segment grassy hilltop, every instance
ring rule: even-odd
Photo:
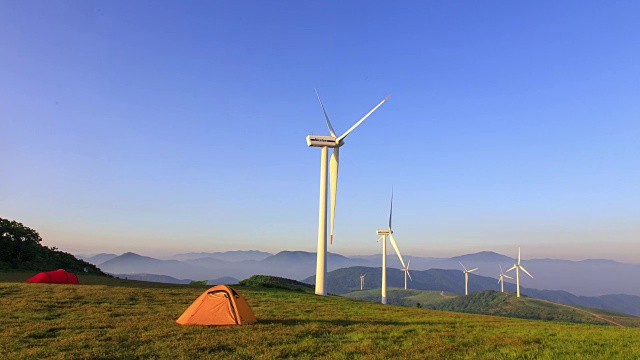
[[[518,298],[512,293],[505,293],[489,290],[473,293],[466,296],[446,292],[396,288],[389,288],[386,293],[389,304],[405,306],[418,306],[434,310],[442,310],[476,314],[493,315],[529,319],[593,324],[606,325],[619,325],[634,327],[640,327],[640,318],[626,314],[607,310],[564,305],[543,300],[525,297]],[[380,302],[381,297],[380,289],[371,289],[351,292],[341,295],[353,299],[376,302]]]
[[[407,359],[468,359],[487,358],[498,359],[521,358],[551,359],[566,358],[634,358],[640,356],[640,329],[619,327],[546,322],[383,305],[334,296],[320,297],[308,292],[258,286],[236,288],[247,299],[259,321],[255,325],[232,327],[179,326],[174,322],[192,301],[209,287],[151,283],[80,274],[80,285],[30,284],[19,282],[33,274],[0,273],[0,312],[3,318],[3,331],[0,337],[0,358],[89,358],[93,359],[140,358],[186,359],[220,357],[231,359],[275,358],[380,359],[398,358]]]

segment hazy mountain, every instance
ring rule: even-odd
[[[627,294],[640,296],[640,286],[629,286],[635,284],[640,276],[640,265],[620,263],[615,261],[602,259],[593,259],[577,261],[554,259],[530,259],[522,258],[521,263],[536,279],[531,278],[525,274],[521,274],[521,285],[532,288],[567,291],[577,295],[586,296],[596,296],[610,294]],[[482,252],[445,259],[438,259],[426,261],[411,261],[411,270],[425,270],[434,268],[443,269],[461,269],[460,261],[468,268],[479,268],[474,274],[498,278],[500,271],[500,264],[505,271],[513,266],[517,262],[517,258],[512,258],[492,252]],[[390,267],[401,268],[397,264],[392,262]],[[514,272],[508,273],[515,277]]]
[[[112,274],[115,276],[124,279],[144,281],[153,282],[168,283],[177,284],[188,284],[195,280],[189,279],[178,279],[170,276],[164,275],[149,274],[137,273],[133,273],[129,274]],[[223,277],[216,279],[208,280],[208,284],[212,285],[221,284],[234,284],[238,283],[238,279],[230,277]]]
[[[133,273],[140,273],[166,275],[178,278],[201,279],[226,276],[238,279],[244,279],[256,274],[264,274],[301,280],[316,272],[316,254],[302,251],[283,251],[259,261],[250,260],[234,262],[226,261],[208,257],[182,261],[174,260],[162,260],[131,253],[125,253],[101,264],[101,268],[107,272],[120,274]],[[363,261],[351,259],[338,254],[328,253],[327,257],[329,270],[363,263]]]
[[[508,263],[514,261],[512,258],[494,252],[488,251],[484,251],[480,252],[458,256],[456,256],[446,260],[448,261],[456,261],[464,263],[468,261],[470,262],[495,263],[499,263],[503,262]]]
[[[206,269],[175,260],[161,260],[128,252],[100,264],[100,268],[104,271],[111,273],[123,274],[136,273],[166,275],[178,278],[184,278],[207,279],[217,275]]]
[[[149,274],[137,273],[133,273],[129,274],[112,274],[115,276],[122,279],[134,280],[151,282],[155,282],[177,284],[188,284],[194,280],[188,279],[178,279],[170,276],[164,275]]]
[[[313,253],[301,251],[282,251],[255,264],[262,271],[255,274],[262,274],[271,275],[298,280],[301,280],[316,272],[317,254]],[[358,264],[362,261],[352,259],[338,254],[331,253],[327,253],[327,267],[328,271],[347,266],[352,266],[351,264]]]
[[[300,280],[316,274],[316,254],[311,252],[297,251],[284,251],[266,257],[261,260],[246,260],[234,261],[228,260],[265,256],[265,252],[237,252],[221,253],[191,253],[195,258],[183,261],[173,260],[161,260],[128,253],[113,258],[100,264],[100,268],[111,273],[142,273],[166,275],[177,278],[208,279],[228,276],[238,279],[244,279],[256,274],[264,274]],[[640,286],[634,286],[640,276],[640,265],[626,264],[609,260],[593,259],[578,261],[551,259],[523,259],[522,264],[536,279],[521,274],[521,286],[530,288],[567,291],[578,296],[596,296],[612,294],[626,294],[640,296]],[[448,258],[428,258],[405,256],[405,261],[411,260],[411,271],[434,269],[453,270],[461,270],[460,261],[468,268],[480,268],[471,275],[479,275],[497,278],[500,271],[499,264],[507,271],[517,260],[494,252],[487,251]],[[328,252],[327,259],[327,271],[357,266],[376,268],[381,267],[381,255],[352,256],[348,257]],[[387,257],[388,268],[401,269],[402,265],[395,254],[390,253]],[[227,254],[226,260],[210,256],[198,257],[205,254]]]
[[[90,255],[77,255],[75,256],[97,266],[104,262],[105,262],[114,258],[118,256],[119,255],[114,254],[100,253],[102,254]]]
[[[640,275],[640,265],[625,264],[609,260],[594,260],[572,261],[549,259],[534,259],[526,261],[521,262],[529,272],[534,276],[536,280],[524,279],[526,286],[554,290],[564,290],[577,295],[588,296],[594,296],[612,294],[621,294],[640,295],[640,286],[637,286]]]
[[[640,296],[626,295],[609,295],[593,297],[577,296],[565,291],[539,290],[521,287],[521,293],[528,296],[564,304],[600,308],[640,316]],[[335,294],[343,294],[360,290],[360,275],[366,273],[364,289],[381,288],[381,268],[359,267],[351,267],[332,271],[327,274],[327,292]],[[409,281],[408,287],[412,289],[441,291],[464,294],[464,273],[459,270],[430,269],[423,271],[411,271],[413,281]],[[497,279],[478,275],[471,273],[469,277],[469,293],[487,290],[499,290]],[[387,287],[404,287],[404,271],[396,269],[387,269]],[[516,288],[514,284],[505,283],[505,292],[515,292]],[[303,280],[303,282],[315,285],[315,275]]]
[[[218,260],[230,262],[249,261],[247,260],[259,261],[273,255],[271,253],[254,250],[247,251],[238,251],[216,252],[194,252],[174,255],[170,257],[170,259],[182,261],[203,258],[212,258]]]

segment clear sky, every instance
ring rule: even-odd
[[[392,98],[350,135],[342,149],[334,245],[328,250],[346,255],[379,253],[375,230],[386,226],[390,192],[394,186],[394,233],[405,256],[453,256],[487,249],[514,256],[521,244],[524,258],[543,257],[575,259],[606,258],[640,264],[640,2],[630,1],[404,1],[0,1],[0,217],[17,220],[39,231],[46,244],[76,253],[133,252],[154,256],[193,251],[260,250],[316,250],[320,149],[306,147],[305,137],[310,134],[329,135],[313,88],[317,86],[337,133],[342,133],[391,92]]]

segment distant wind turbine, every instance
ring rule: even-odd
[[[390,240],[390,241],[395,251],[398,256],[403,267],[403,270],[407,268],[400,253],[396,242],[393,236],[393,232],[391,228],[392,219],[393,197],[393,191],[392,191],[390,212],[389,221],[389,228],[382,230],[376,230],[376,233],[381,236],[378,240],[378,242],[382,240],[382,289],[381,300],[382,304],[387,304],[386,287],[386,241],[388,235]]]
[[[365,272],[364,274],[360,276],[360,279],[361,283],[360,281],[361,286],[361,290],[363,290],[364,285],[364,281],[366,274]]]
[[[498,283],[501,284],[501,292],[504,292],[504,278],[506,278],[513,279],[513,278],[503,273],[503,269],[502,268],[500,264],[500,275]]]
[[[477,268],[475,268],[471,270],[467,270],[465,266],[460,262],[459,262],[462,267],[463,267],[465,276],[465,295],[468,295],[468,283],[469,273],[470,273],[479,269]]]
[[[412,282],[412,280],[411,276],[409,272],[410,261],[412,260],[409,260],[406,267],[403,268],[404,274],[404,288],[406,291],[407,287],[407,275]]]
[[[327,246],[326,242],[327,228],[327,169],[328,147],[333,148],[330,167],[331,207],[330,230],[330,240],[332,244],[333,236],[337,187],[339,159],[339,149],[344,143],[344,139],[358,126],[385,102],[390,98],[390,94],[342,135],[338,137],[333,129],[326,111],[316,89],[317,97],[322,107],[325,117],[327,125],[331,135],[327,136],[308,135],[306,139],[308,146],[317,147],[321,148],[320,190],[319,213],[318,240],[316,278],[315,294],[324,296],[327,294],[326,289],[326,273],[327,265],[326,258]]]
[[[536,279],[520,264],[521,260],[520,247],[518,249],[518,260],[517,264],[514,264],[513,267],[506,271],[508,272],[515,269],[516,271],[517,295],[517,297],[520,297],[520,276],[519,271],[521,270],[523,271],[533,279]]]

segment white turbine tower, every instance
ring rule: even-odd
[[[376,230],[376,233],[381,236],[377,241],[382,241],[382,287],[381,300],[382,304],[387,304],[386,287],[386,244],[387,236],[389,236],[390,241],[395,251],[398,256],[403,267],[403,270],[407,268],[400,253],[396,242],[393,236],[393,232],[391,228],[392,218],[393,193],[392,191],[390,212],[389,221],[389,228],[382,230]]]
[[[460,262],[459,262],[462,267],[463,267],[465,276],[465,295],[468,295],[468,283],[469,273],[470,273],[479,269],[477,268],[475,268],[471,270],[467,270],[465,266]]]
[[[364,285],[364,281],[366,274],[365,272],[364,274],[360,276],[360,280],[361,290],[363,290]]]
[[[506,278],[513,279],[513,278],[503,273],[503,269],[502,268],[500,264],[500,275],[498,283],[501,284],[501,292],[504,292],[504,278]]]
[[[515,269],[516,271],[516,277],[517,293],[517,297],[520,297],[520,276],[519,271],[521,270],[523,271],[533,279],[535,278],[520,264],[521,260],[520,251],[520,246],[518,249],[518,260],[517,264],[514,264],[513,267],[506,271],[508,272]]]
[[[315,294],[319,295],[326,295],[326,258],[327,246],[326,242],[327,228],[327,170],[328,148],[333,148],[330,166],[331,210],[330,238],[332,244],[335,212],[339,157],[339,149],[344,143],[344,139],[358,126],[366,119],[392,95],[389,95],[343,134],[338,137],[333,129],[326,111],[316,89],[316,93],[323,109],[327,125],[331,135],[327,136],[308,135],[306,139],[308,146],[321,147],[320,190],[319,213],[318,240]]]
[[[411,276],[409,272],[410,261],[412,260],[409,260],[406,267],[403,268],[404,274],[404,288],[406,291],[407,287],[407,275],[412,282],[412,280]]]

